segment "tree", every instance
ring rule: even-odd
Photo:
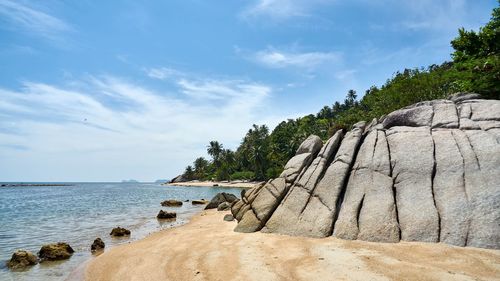
[[[195,177],[195,175],[193,169],[191,165],[188,165],[185,170],[184,174],[183,175],[184,178],[189,181],[194,179]]]
[[[216,169],[220,166],[220,160],[219,162],[221,151],[222,153],[223,146],[217,141],[210,141],[209,145],[207,147],[207,152],[211,157],[212,155],[213,163]]]
[[[208,170],[209,163],[205,158],[201,157],[198,157],[194,162],[194,172],[196,179],[203,179],[206,177]]]

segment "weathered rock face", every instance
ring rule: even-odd
[[[19,250],[13,253],[11,258],[7,263],[7,267],[14,270],[18,270],[23,269],[30,266],[36,265],[38,262],[38,258],[32,253],[28,251],[23,250]]]
[[[49,244],[42,246],[38,254],[39,258],[43,261],[61,260],[68,259],[71,257],[74,252],[74,251],[70,245],[66,243],[61,242],[53,244]]]
[[[363,122],[354,125],[351,131],[344,134],[339,131],[323,145],[318,137],[312,135],[300,146],[295,156],[288,161],[280,177],[245,192],[241,199],[232,204],[231,211],[238,224],[234,231],[247,232],[259,231],[316,237],[335,236],[344,239],[356,239],[378,242],[419,241],[428,242],[442,242],[454,245],[500,249],[500,100],[482,100],[479,95],[471,93],[460,93],[445,100],[426,101],[392,112],[380,120],[374,119],[368,126]]]

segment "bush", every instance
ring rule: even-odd
[[[240,171],[234,173],[230,176],[231,180],[253,180],[255,177],[255,173],[251,171]]]

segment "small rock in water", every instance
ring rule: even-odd
[[[32,266],[37,264],[38,262],[38,258],[32,253],[28,251],[24,250],[18,250],[12,254],[11,260],[7,262],[7,267],[11,269],[23,269],[29,266]]]
[[[58,242],[58,243],[43,245],[38,254],[39,258],[43,261],[60,260],[68,259],[73,255],[74,251],[69,244],[62,242]]]
[[[176,217],[176,213],[174,212],[168,212],[161,210],[160,210],[157,216],[158,219],[175,219]]]
[[[203,205],[208,203],[208,201],[203,199],[199,200],[194,200],[192,201],[192,205]]]
[[[115,236],[127,236],[131,234],[130,230],[124,228],[118,227],[114,228],[113,228],[110,234],[110,235]]]
[[[170,199],[172,200],[166,200],[161,203],[161,206],[170,207],[178,207],[183,205],[182,201],[174,200]]]
[[[224,203],[219,204],[217,208],[218,211],[225,211],[230,209],[231,208],[231,204],[227,202],[222,202]]]
[[[93,252],[104,249],[105,248],[105,244],[102,240],[101,238],[96,238],[92,244],[91,247],[91,251]]]
[[[223,219],[225,221],[234,221],[234,218],[232,214],[226,214]]]

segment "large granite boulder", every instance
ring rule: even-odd
[[[21,270],[26,268],[30,266],[36,265],[38,262],[38,258],[32,253],[28,251],[24,250],[19,250],[13,253],[11,258],[7,263],[7,267],[13,270]]]
[[[213,209],[218,207],[221,203],[226,202],[231,203],[239,199],[234,195],[229,193],[221,192],[223,193],[219,193],[211,199],[211,200],[205,208],[206,210],[209,209]]]
[[[58,243],[43,245],[38,253],[38,257],[43,261],[63,260],[68,259],[71,257],[74,252],[74,251],[70,245],[66,243],[62,242],[58,242]]]
[[[396,242],[400,241],[441,242],[453,245],[500,249],[500,100],[483,100],[475,93],[460,93],[447,99],[420,102],[393,112],[367,124],[363,122],[355,124],[351,130],[345,133],[339,131],[323,145],[318,137],[310,136],[300,146],[295,156],[290,159],[279,177],[245,192],[240,200],[233,202],[231,209],[232,214],[238,223],[234,231],[247,232],[258,231],[316,237],[334,236],[344,239],[356,239],[378,242]]]

